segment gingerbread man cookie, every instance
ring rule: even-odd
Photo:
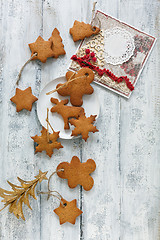
[[[78,184],[83,186],[84,190],[88,191],[93,187],[94,183],[94,181],[90,174],[95,171],[96,167],[95,161],[91,159],[88,159],[87,162],[83,163],[82,164],[77,156],[73,156],[71,161],[70,163],[66,162],[63,162],[58,165],[57,170],[57,174],[59,177],[64,179],[68,179],[68,186],[71,188],[75,188]],[[61,169],[63,169],[63,171],[58,171]]]
[[[83,22],[78,22],[80,21],[75,20],[74,24],[72,28],[70,28],[70,34],[72,35],[74,42],[79,41],[77,40],[82,40],[86,37],[89,37],[94,34],[97,34],[100,30],[99,28],[94,26],[93,28],[91,24],[87,24]]]
[[[51,108],[51,112],[56,112],[61,115],[64,121],[64,129],[70,129],[69,124],[69,118],[77,118],[82,114],[84,114],[84,109],[81,107],[65,106],[69,101],[68,99],[63,100],[59,101],[59,100],[55,98],[51,98],[51,102],[55,104],[56,105]]]
[[[63,87],[62,87],[56,91],[62,96],[70,96],[70,101],[73,106],[81,106],[83,103],[83,98],[82,100],[83,95],[87,94],[91,95],[94,91],[93,87],[90,84],[93,82],[94,78],[94,74],[92,70],[88,68],[83,68],[78,71],[78,72],[74,74],[72,71],[68,71],[66,74],[66,78],[67,80],[69,83]],[[63,85],[62,84],[58,84],[56,88],[57,88]],[[69,82],[70,80],[74,79],[75,77],[75,81],[73,81]]]

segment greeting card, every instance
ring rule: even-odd
[[[75,55],[72,56],[72,60],[69,69],[73,71],[77,71],[82,67],[88,67],[92,69],[95,74],[95,78],[94,82],[119,94],[127,98],[129,98],[144,67],[154,45],[156,40],[156,38],[137,29],[98,10],[96,13],[94,20],[94,24],[100,27],[101,31],[97,34],[85,39],[81,42]]]

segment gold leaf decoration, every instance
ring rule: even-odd
[[[23,212],[23,208],[22,210],[23,203],[26,204],[32,211],[32,209],[29,202],[29,195],[36,199],[35,192],[35,188],[38,182],[40,182],[40,183],[44,180],[48,180],[48,178],[46,176],[47,172],[43,172],[40,170],[39,169],[39,173],[36,177],[35,175],[35,179],[31,181],[27,181],[20,179],[22,178],[17,177],[18,181],[20,182],[21,186],[18,186],[8,181],[7,181],[10,186],[11,186],[12,190],[13,191],[10,191],[0,188],[0,197],[4,198],[3,199],[2,202],[4,202],[4,206],[0,211],[1,211],[8,206],[9,206],[9,212],[14,214],[18,219],[21,218],[24,220],[26,220],[25,219]]]

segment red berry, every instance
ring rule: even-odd
[[[89,59],[90,57],[90,55],[88,53],[86,56],[86,59]]]
[[[92,59],[93,62],[96,62],[97,60],[96,56],[95,58],[94,56]]]
[[[77,60],[77,56],[75,55],[73,55],[71,59],[73,60]]]
[[[103,76],[103,72],[100,68],[98,74],[101,76]]]
[[[92,59],[94,56],[95,58],[95,53],[93,51],[91,54]]]
[[[86,49],[85,51],[87,55],[88,54],[90,53],[90,49]]]

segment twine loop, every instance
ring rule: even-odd
[[[97,3],[98,2],[93,2],[92,16],[91,21],[92,30],[95,31],[96,29],[94,25],[95,15],[95,7]],[[101,29],[101,22],[99,18],[97,16],[99,28]]]
[[[50,175],[50,176],[48,180],[48,190],[47,192],[41,191],[37,191],[38,196],[39,195],[42,194],[46,194],[48,195],[47,200],[49,200],[50,196],[56,197],[56,198],[60,200],[61,205],[64,207],[66,206],[66,202],[65,205],[62,200],[63,198],[61,194],[57,191],[53,190],[50,189],[50,181],[53,175],[58,172],[64,171],[64,169],[60,169],[55,171]]]
[[[16,84],[17,86],[19,83],[20,77],[21,79],[22,72],[24,68],[34,57],[38,55],[37,51],[36,53],[33,54],[24,64],[21,68],[19,73],[18,76]]]
[[[78,79],[82,78],[87,77],[87,75],[74,78],[73,77],[75,76],[76,72],[74,72],[69,79],[69,80],[57,88],[46,93],[46,95],[49,95],[57,91],[70,83]]]

